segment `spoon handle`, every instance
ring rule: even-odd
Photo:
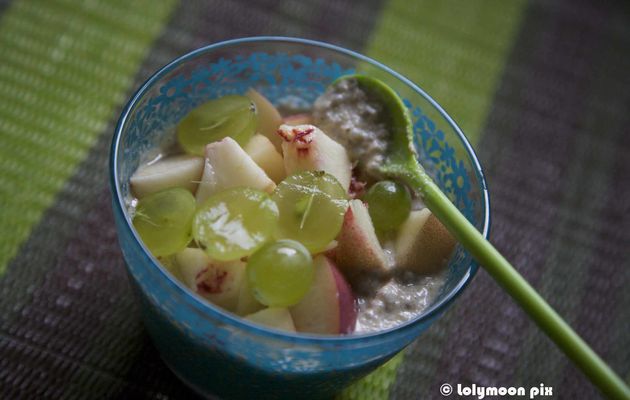
[[[630,400],[630,390],[624,382],[589,346],[536,291],[493,246],[461,213],[423,170],[417,170],[416,173],[407,175],[410,184],[420,192],[426,205],[472,256],[489,273],[556,344],[608,398]]]

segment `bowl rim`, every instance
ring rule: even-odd
[[[125,218],[124,228],[128,230],[134,240],[134,245],[138,245],[154,266],[165,278],[162,282],[174,288],[184,296],[193,298],[197,306],[214,317],[237,328],[246,330],[251,334],[302,344],[318,345],[327,344],[338,345],[339,343],[381,340],[388,336],[401,334],[440,315],[463,291],[478,271],[478,264],[472,260],[466,273],[448,294],[426,309],[420,315],[394,327],[373,332],[345,335],[326,335],[285,332],[253,323],[214,305],[192,292],[169,273],[165,269],[144,245],[132,225],[130,219],[117,178],[118,174],[117,162],[121,137],[129,116],[138,102],[160,79],[182,63],[212,51],[226,47],[260,42],[297,44],[322,48],[343,54],[368,63],[382,70],[398,79],[428,101],[455,132],[461,141],[475,169],[476,176],[481,185],[484,214],[482,235],[488,240],[491,224],[489,191],[483,171],[476,154],[467,138],[457,124],[439,104],[421,88],[406,77],[387,66],[371,58],[340,46],[310,39],[280,36],[254,36],[227,40],[200,47],[176,58],[153,73],[134,93],[124,108],[116,126],[110,149],[110,185],[113,197],[113,207]]]

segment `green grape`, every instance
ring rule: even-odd
[[[257,125],[256,108],[250,99],[244,96],[236,95],[228,95],[205,103],[190,111],[180,122],[177,129],[179,142],[184,149],[191,154],[204,155],[204,149],[206,145],[229,136],[243,146],[247,143],[254,133]]]
[[[254,296],[260,303],[273,307],[285,307],[297,304],[308,291],[312,283],[314,275],[313,261],[309,252],[301,243],[291,240],[280,240],[265,245],[249,257],[246,270],[248,282]]]
[[[242,187],[237,187],[214,194],[204,201],[195,214],[193,221],[193,237],[202,248],[215,260],[224,261],[236,260],[251,254],[269,240],[277,224],[278,216],[278,210],[276,205],[267,193],[250,188]]]
[[[370,216],[376,229],[382,232],[395,229],[403,223],[409,215],[411,208],[411,196],[405,187],[397,182],[389,181],[380,181],[372,186],[364,196],[363,200],[367,202]]]
[[[189,191],[182,188],[171,188],[144,197],[138,201],[133,220],[133,224],[144,243],[149,249],[153,255],[157,257],[170,255],[182,250],[187,246],[191,239],[191,225],[196,206],[195,198]]]
[[[322,171],[303,171],[288,177],[277,186],[273,193],[272,198],[278,205],[280,216],[277,230],[274,236],[278,239],[291,239],[299,241],[313,254],[323,250],[339,233],[348,204],[346,192],[338,181],[331,175]]]

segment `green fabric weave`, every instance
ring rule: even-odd
[[[176,2],[171,0],[157,2],[149,0],[132,1],[120,0],[82,2],[63,0],[17,0],[4,12],[0,25],[0,51],[2,55],[0,66],[0,97],[11,100],[0,108],[0,201],[0,276],[32,228],[49,206],[113,115],[113,108],[124,101],[137,70]]]
[[[416,1],[392,0],[385,8],[375,31],[365,51],[368,55],[387,64],[419,85],[441,104],[459,125],[474,145],[482,136],[482,128],[490,108],[494,94],[515,35],[518,31],[520,19],[526,4],[525,0],[505,1],[501,0],[481,1],[464,1],[458,0],[436,1],[428,0]]]

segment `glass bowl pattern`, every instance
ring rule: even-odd
[[[137,167],[159,149],[173,141],[176,123],[196,106],[207,100],[228,94],[240,94],[253,87],[277,105],[287,107],[308,108],[333,80],[342,75],[355,72],[374,75],[383,80],[401,95],[411,114],[414,130],[414,142],[422,164],[441,188],[472,223],[487,237],[490,223],[488,193],[481,168],[470,145],[458,127],[436,102],[417,86],[380,63],[340,47],[302,39],[271,37],[258,37],[228,41],[201,48],[177,59],[154,74],[134,95],[122,114],[113,139],[110,162],[114,214],[120,243],[133,289],[140,302],[145,325],[165,362],[186,383],[202,394],[217,394],[232,397],[285,397],[295,393],[315,398],[329,395],[380,366],[412,341],[438,317],[473,277],[477,269],[469,254],[458,245],[449,263],[447,280],[436,301],[420,316],[393,329],[370,334],[342,336],[324,336],[284,333],[252,324],[201,299],[172,277],[147,250],[132,227],[128,206],[130,199],[129,179]]]

